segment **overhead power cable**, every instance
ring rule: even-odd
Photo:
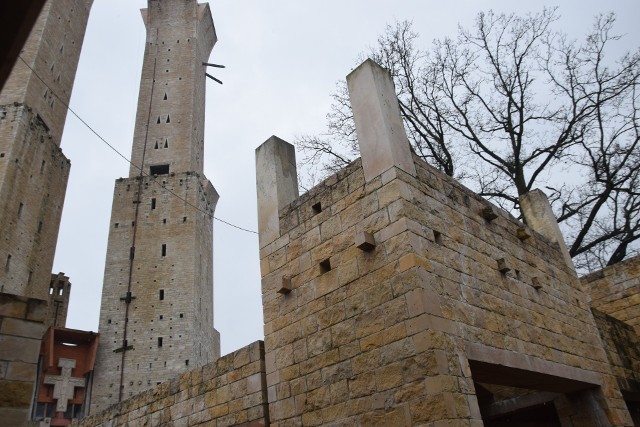
[[[139,166],[135,164],[127,157],[120,152],[94,129],[61,98],[57,94],[38,74],[20,55],[19,58],[33,73],[58,100],[70,112],[87,128],[100,140],[119,156],[139,171],[143,175],[151,178],[154,183],[162,188],[170,194],[182,201],[189,206],[202,213],[213,218],[215,220],[242,231],[254,234],[259,234],[255,231],[241,227],[219,218],[202,209],[194,205],[181,196],[157,181],[157,177],[146,172]]]

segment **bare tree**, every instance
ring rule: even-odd
[[[413,31],[410,22],[401,22],[388,27],[368,56],[391,71],[407,132],[415,152],[444,173],[459,178],[483,195],[520,217],[518,197],[537,187],[546,187],[566,234],[571,255],[579,268],[586,271],[615,263],[638,251],[640,236],[639,158],[638,87],[640,80],[640,51],[626,54],[615,63],[604,56],[611,44],[620,38],[613,35],[614,15],[598,16],[585,42],[578,44],[552,28],[558,17],[556,9],[545,9],[537,14],[524,16],[484,13],[478,14],[473,30],[459,28],[457,39],[436,40],[428,52],[417,49],[418,34]],[[301,137],[297,144],[306,154],[305,161],[331,172],[347,164],[357,153],[355,130],[346,88],[341,84],[335,94],[326,135]]]

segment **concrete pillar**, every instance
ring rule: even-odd
[[[347,82],[366,182],[370,181],[390,168],[395,166],[412,175],[417,175],[409,143],[400,114],[399,104],[395,92],[393,81],[389,72],[370,59],[367,60],[347,76]]]
[[[564,258],[571,270],[575,271],[575,267],[564,240],[551,206],[545,193],[538,189],[535,189],[526,194],[522,195],[519,199],[522,212],[527,224],[534,230],[542,235],[552,242],[557,243]]]
[[[280,237],[279,222],[279,210],[296,199],[299,195],[298,189],[296,159],[294,146],[275,136],[273,136],[256,149],[256,178],[258,213],[259,245],[261,249]]]

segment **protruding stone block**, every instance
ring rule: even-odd
[[[282,285],[280,289],[277,292],[284,295],[289,294],[292,290],[292,285],[291,278],[287,277],[283,277],[282,280]]]
[[[497,260],[497,267],[499,271],[503,274],[505,274],[512,270],[511,269],[507,264],[506,259],[502,258],[501,258]]]
[[[258,212],[259,244],[261,249],[279,237],[280,237],[279,220],[279,211],[298,197],[298,188],[295,152],[294,146],[277,137],[273,136],[256,149],[256,177]]]
[[[494,211],[492,207],[490,206],[486,206],[488,207],[484,207],[481,211],[480,214],[486,221],[490,222],[496,219],[498,216]]]
[[[355,237],[355,243],[358,248],[365,252],[369,252],[375,249],[376,245],[374,237],[372,234],[364,231],[357,233]]]
[[[528,231],[524,228],[518,228],[516,232],[516,236],[519,240],[523,241],[529,239],[531,236]]]
[[[392,167],[397,167],[414,176],[416,171],[409,143],[400,114],[399,104],[395,92],[393,81],[389,72],[370,59],[367,60],[347,76],[347,82],[366,182],[370,181]]]
[[[550,241],[558,244],[566,263],[571,269],[575,271],[574,264],[564,241],[564,238],[561,232],[551,206],[545,193],[538,189],[536,189],[526,194],[522,195],[519,199],[522,212],[527,224],[534,230],[542,235]]]

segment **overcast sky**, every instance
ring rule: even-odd
[[[422,46],[427,47],[433,39],[455,35],[458,24],[469,28],[477,12],[492,9],[497,12],[539,12],[543,6],[558,6],[562,17],[557,25],[575,38],[583,39],[597,13],[613,11],[618,15],[616,31],[626,35],[619,49],[632,49],[640,45],[640,0],[603,1],[581,0],[538,1],[468,0],[431,1],[427,0],[214,0],[211,6],[219,41],[212,53],[211,62],[227,65],[225,70],[213,71],[225,84],[208,83],[205,146],[205,173],[221,196],[216,211],[217,217],[252,230],[257,230],[254,149],[274,134],[292,143],[296,136],[321,131],[331,102],[330,95],[336,84],[355,67],[358,56],[374,43],[386,25],[397,20],[413,20],[415,30],[421,34]],[[67,327],[97,331],[114,180],[128,175],[128,164],[111,150],[69,113],[61,147],[72,164],[54,268],[68,275],[73,285]],[[70,106],[104,138],[126,156],[130,155],[145,37],[145,31],[139,9],[146,7],[146,0],[94,0]],[[263,328],[257,236],[216,222],[214,230],[214,274],[215,326],[221,333],[223,355],[263,337]]]

